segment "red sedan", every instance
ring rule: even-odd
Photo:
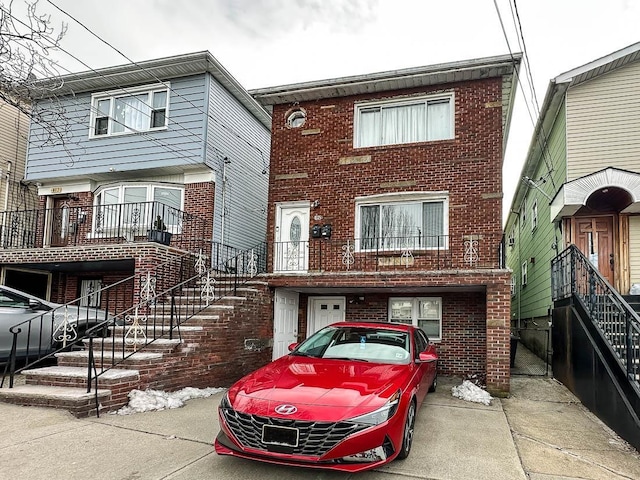
[[[215,441],[215,449],[217,453],[279,464],[338,470],[352,472],[374,468],[398,458],[408,457],[412,445],[416,413],[428,391],[435,391],[437,358],[435,348],[421,329],[405,324],[365,322],[341,322],[322,329],[303,342],[290,347],[291,352],[239,380],[228,391],[219,405],[220,431]]]

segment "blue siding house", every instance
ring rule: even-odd
[[[23,184],[38,188],[39,208],[0,212],[0,282],[53,301],[69,301],[99,287],[136,274],[142,265],[157,264],[181,255],[204,255],[210,260],[259,245],[265,241],[271,117],[209,52],[199,52],[66,75],[55,81],[44,79],[41,84],[54,86],[55,97],[35,99],[34,108],[49,115],[46,123],[31,123]]]

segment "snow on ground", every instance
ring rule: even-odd
[[[490,405],[492,398],[489,393],[468,380],[464,380],[461,385],[452,387],[452,395],[463,400],[477,403],[481,403],[485,405]]]
[[[177,408],[182,407],[187,400],[194,398],[205,398],[224,390],[223,388],[211,388],[199,389],[191,387],[187,387],[175,392],[167,392],[155,390],[132,390],[129,394],[129,403],[112,414],[123,415]]]

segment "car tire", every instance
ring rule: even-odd
[[[416,413],[416,402],[412,399],[408,407],[406,419],[405,424],[403,431],[402,445],[398,455],[398,459],[406,459],[409,455],[412,446],[414,434],[415,421]]]
[[[428,390],[429,393],[432,393],[436,391],[437,385],[437,373],[434,377],[433,381]]]

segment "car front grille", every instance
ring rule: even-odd
[[[365,429],[369,426],[346,421],[338,422],[319,422],[291,420],[246,414],[227,408],[223,408],[222,412],[228,426],[236,438],[244,447],[267,451],[275,449],[262,442],[263,425],[271,425],[298,429],[299,433],[298,446],[284,449],[278,447],[278,451],[293,454],[307,456],[322,456],[341,441],[350,435]]]

